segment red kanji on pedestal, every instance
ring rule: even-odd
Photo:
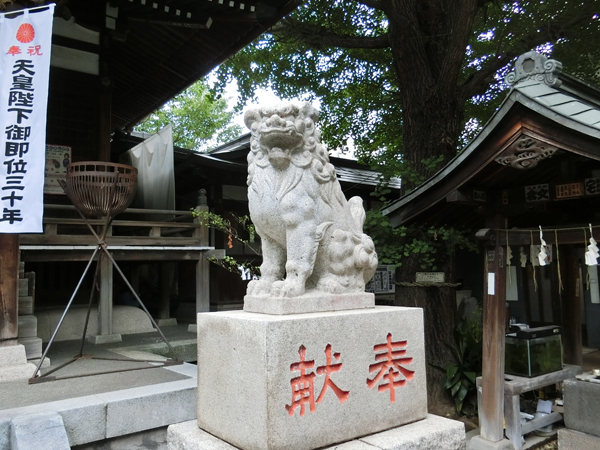
[[[373,364],[369,366],[369,373],[377,372],[377,375],[371,380],[367,379],[367,384],[371,390],[382,378],[387,382],[378,386],[378,391],[381,392],[386,390],[390,390],[390,402],[395,403],[395,388],[403,386],[414,377],[414,371],[407,370],[402,364],[412,364],[413,358],[404,356],[406,353],[407,341],[392,341],[392,334],[388,332],[386,344],[379,344],[374,346],[374,352],[383,352],[376,354],[375,360],[380,362]]]
[[[332,354],[331,345],[328,344],[325,351],[326,357],[326,365],[317,368],[317,374],[321,375],[324,374],[326,375],[325,381],[321,392],[317,400],[317,403],[321,403],[328,387],[330,387],[336,395],[342,404],[349,398],[349,391],[343,391],[331,381],[331,374],[340,371],[342,367],[342,363],[331,364],[332,360],[331,358]],[[336,353],[333,355],[335,359],[338,362],[340,358],[340,353]]]
[[[305,404],[309,403],[310,411],[315,412],[314,385],[313,381],[316,375],[312,372],[306,374],[306,370],[314,368],[314,360],[309,361],[305,361],[306,349],[303,345],[299,347],[300,362],[291,364],[290,371],[300,371],[300,376],[292,379],[290,383],[292,388],[292,400],[291,405],[286,405],[286,409],[291,417],[294,413],[295,410],[299,405],[300,409],[300,416],[305,416]]]

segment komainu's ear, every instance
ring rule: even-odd
[[[306,118],[310,118],[313,122],[317,122],[319,117],[319,111],[313,107],[310,103],[306,102],[304,102],[300,108],[300,114]]]
[[[261,116],[259,110],[260,109],[254,108],[253,109],[249,109],[245,112],[244,117],[244,122],[248,129],[252,131],[254,131],[252,127],[254,123],[260,122],[261,118]]]

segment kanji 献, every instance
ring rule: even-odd
[[[325,381],[319,397],[317,399],[317,403],[321,403],[328,387],[330,387],[336,395],[342,404],[349,399],[349,391],[344,391],[331,381],[331,374],[340,371],[342,367],[342,363],[332,364],[332,354],[331,345],[328,344],[325,351],[326,357],[326,365],[318,367],[316,371],[320,375],[325,374]],[[340,353],[334,353],[333,355],[336,361],[339,361],[340,357]]]
[[[395,403],[395,388],[403,386],[414,377],[414,371],[407,370],[403,365],[412,363],[413,358],[409,357],[405,357],[406,353],[407,341],[392,341],[392,334],[388,332],[386,343],[375,345],[373,350],[377,353],[374,360],[381,361],[369,366],[369,373],[378,372],[373,379],[367,379],[367,383],[370,389],[377,385],[382,378],[387,382],[378,386],[378,391],[381,392],[386,390],[390,390],[390,402]]]
[[[19,46],[10,46],[6,54],[9,54],[13,56],[20,54],[21,54],[21,51]]]
[[[314,386],[314,379],[316,375],[312,372],[308,373],[306,371],[314,367],[314,360],[308,361],[305,360],[306,354],[306,348],[302,345],[299,349],[300,362],[291,364],[290,371],[300,371],[300,376],[294,378],[290,381],[292,389],[292,400],[291,405],[285,405],[290,416],[292,416],[296,408],[300,406],[300,416],[305,416],[305,406],[308,402],[311,413],[315,411]]]

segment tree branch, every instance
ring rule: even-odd
[[[527,35],[520,37],[517,42],[512,48],[502,51],[501,48],[502,41],[500,41],[497,50],[497,55],[502,55],[498,58],[489,58],[483,65],[482,69],[468,78],[461,87],[463,94],[463,99],[468,100],[474,96],[484,94],[494,80],[494,76],[496,72],[507,64],[514,58],[521,54],[549,41],[554,42],[560,38],[566,37],[569,32],[583,22],[589,20],[593,12],[593,9],[585,8],[581,8],[575,16],[566,21],[556,20],[550,22],[543,28],[544,32],[540,32],[536,31]]]
[[[281,23],[271,29],[271,33],[275,36],[283,40],[288,41],[300,42],[311,47],[333,47],[347,49],[382,49],[390,47],[388,33],[374,37],[346,35],[334,33],[329,31],[324,27],[319,25],[313,25],[307,24],[298,26]]]

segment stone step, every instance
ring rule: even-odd
[[[25,263],[23,262],[19,262],[19,278],[24,278],[24,271]]]
[[[28,296],[29,294],[29,279],[27,278],[19,278],[18,282],[19,296]]]
[[[22,338],[37,337],[37,317],[33,315],[22,315],[18,317],[18,338]]]
[[[28,360],[31,359],[40,358],[42,354],[42,339],[35,337],[29,337],[25,338],[18,338],[18,343],[24,346]]]
[[[33,314],[34,304],[33,297],[31,296],[22,296],[24,297],[19,297],[18,302],[18,315],[21,316],[27,315],[31,315]]]

